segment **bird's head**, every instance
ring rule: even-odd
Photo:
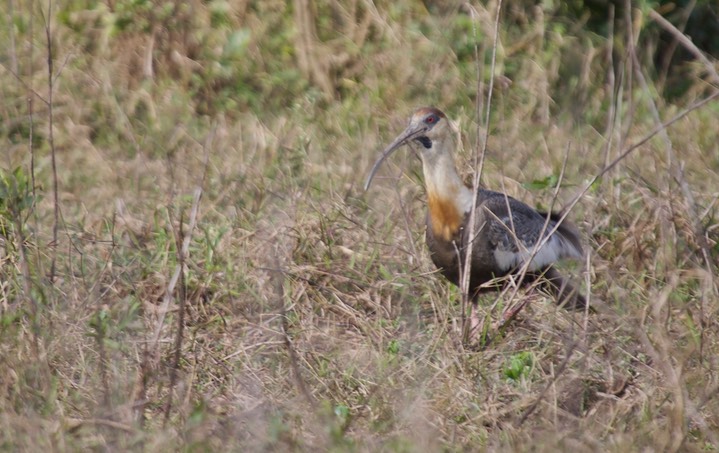
[[[389,145],[385,149],[373,166],[367,179],[365,185],[365,190],[368,189],[375,174],[384,160],[398,148],[403,145],[414,141],[420,145],[421,149],[421,155],[423,159],[440,149],[436,144],[443,141],[452,134],[452,129],[446,116],[443,112],[436,108],[432,107],[424,107],[416,110],[410,119],[408,127]]]

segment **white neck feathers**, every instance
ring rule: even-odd
[[[465,186],[457,172],[452,152],[454,143],[450,138],[442,141],[434,141],[432,149],[427,150],[423,150],[423,170],[427,192],[435,196],[452,203],[460,213],[464,214],[470,211],[473,198],[471,190]]]

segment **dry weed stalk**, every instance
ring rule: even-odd
[[[44,18],[45,24],[44,28],[45,30],[47,59],[47,80],[48,94],[47,98],[48,114],[48,140],[50,148],[52,172],[53,200],[54,209],[53,213],[54,217],[52,232],[52,241],[50,245],[52,249],[52,256],[49,279],[52,283],[55,279],[56,271],[58,237],[58,233],[60,226],[60,209],[56,150],[54,144],[54,125],[53,104],[54,82],[55,77],[54,70],[54,61],[51,25],[53,18],[52,8],[53,4],[53,0],[48,0],[47,7],[47,14]]]
[[[476,209],[480,186],[480,181],[484,165],[490,128],[490,119],[492,95],[494,86],[494,77],[496,61],[496,56],[499,39],[499,29],[502,0],[498,0],[496,6],[492,51],[489,86],[487,92],[486,110],[484,123],[485,131],[484,139],[476,144],[474,158],[474,172],[471,191],[473,195],[468,222],[469,227],[468,234],[467,250],[473,250],[475,237]],[[469,332],[466,314],[474,295],[469,293],[472,253],[466,253],[464,263],[461,262],[461,254],[457,253],[460,277],[460,286],[462,297],[462,331],[465,335],[464,340],[468,339]],[[482,99],[481,84],[482,75],[479,71],[481,67],[476,43],[474,50],[478,68],[477,99]],[[478,118],[481,118],[481,101],[478,101],[477,108]],[[480,135],[481,123],[478,119],[477,124],[478,138]],[[474,14],[474,8],[469,6],[470,11]]]
[[[653,9],[648,10],[649,17],[674,37],[677,43],[681,44],[686,49],[692,53],[704,66],[713,81],[715,87],[719,85],[719,74],[716,68],[716,63],[709,60],[705,54],[700,50],[696,46],[689,37]]]

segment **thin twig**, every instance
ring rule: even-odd
[[[275,266],[279,270],[272,272],[271,276],[273,283],[275,294],[278,299],[278,303],[280,308],[280,312],[283,342],[288,352],[293,375],[297,386],[303,396],[312,407],[316,407],[317,402],[312,394],[309,390],[300,372],[299,358],[292,341],[287,313],[287,308],[285,304],[284,290],[284,286],[283,282],[285,273],[281,268],[279,262],[279,258],[275,256],[276,261]]]
[[[37,203],[35,172],[35,160],[36,158],[34,144],[35,131],[34,116],[34,106],[33,95],[35,92],[33,88],[34,60],[34,50],[35,46],[31,45],[28,48],[28,65],[29,85],[18,78],[28,92],[27,99],[29,126],[29,134],[30,168],[32,189],[32,196],[33,204]],[[36,269],[39,275],[44,275],[43,262],[39,254],[35,254],[36,264]],[[28,19],[29,23],[28,28],[30,39],[34,36],[34,14],[30,13]],[[32,211],[34,215],[35,228],[36,232],[40,230],[37,210],[33,207]]]
[[[672,365],[675,359],[670,351],[670,345],[672,344],[667,335],[668,324],[659,323],[653,334],[654,340],[650,339],[646,323],[649,311],[645,311],[637,331],[640,340],[643,346],[643,350],[652,358],[652,362],[662,373],[666,386],[673,396],[672,407],[668,412],[669,421],[668,426],[671,445],[664,445],[662,451],[678,451],[687,435],[687,427],[685,422],[686,412],[686,404],[689,398],[682,375],[682,367]],[[678,284],[678,276],[674,273],[670,278],[668,283],[654,299],[650,307],[653,319],[660,319],[663,311],[667,316],[671,316],[671,308],[669,304],[670,296]]]
[[[398,185],[393,185],[394,190],[397,196],[397,197],[402,215],[404,221],[403,224],[410,246],[413,259],[418,256],[418,252],[411,232],[410,224],[410,220],[408,210],[402,198]]]
[[[53,66],[53,55],[51,31],[52,9],[52,0],[48,0],[48,12],[45,18],[45,30],[47,50],[48,92],[47,105],[48,103],[48,142],[50,147],[51,157],[51,163],[53,178],[53,203],[54,207],[53,228],[51,248],[52,248],[52,258],[49,278],[52,283],[55,279],[57,255],[57,248],[60,213],[59,193],[56,154],[56,150],[54,145],[53,120],[53,89],[54,85]]]
[[[34,58],[34,46],[30,45],[28,49],[29,56],[28,61],[29,86],[19,79],[29,93],[27,98],[29,121],[29,143],[31,158],[31,175],[33,199],[35,199],[36,194],[35,190],[35,153],[33,144],[34,132],[34,120],[33,113],[34,107],[33,98],[30,94],[35,93],[33,88]],[[28,27],[30,39],[34,36],[34,16],[31,12],[28,19],[29,23]]]
[[[667,49],[662,52],[662,57],[661,68],[658,72],[657,83],[658,87],[664,87],[667,78],[674,54],[677,48],[680,43],[678,39],[674,39],[669,45]],[[689,3],[682,7],[681,17],[679,27],[676,29],[682,33],[686,27],[694,9],[696,6],[696,0],[690,0]]]
[[[10,40],[10,48],[9,52],[10,60],[10,66],[12,71],[16,73],[18,72],[18,66],[16,49],[15,36],[15,27],[11,26],[9,34]],[[14,0],[8,0],[8,23],[13,25],[14,21]]]
[[[607,119],[607,123],[604,135],[606,142],[604,153],[604,166],[609,163],[612,140],[615,130],[617,115],[617,105],[620,101],[621,97],[617,95],[614,59],[614,17],[615,9],[613,4],[609,4],[608,35],[608,41],[610,45],[608,52],[608,89],[612,95],[608,106]]]
[[[49,101],[40,95],[41,94],[34,90],[31,85],[32,83],[32,76],[31,78],[30,85],[23,80],[19,73],[17,73],[10,67],[1,62],[0,61],[0,66],[1,66],[20,83],[27,92],[34,97],[38,98],[44,105],[49,105]],[[29,58],[32,63],[32,50],[30,50],[30,56]],[[30,19],[30,29],[32,29],[32,25],[33,21]],[[32,65],[31,63],[29,73],[32,74]],[[32,49],[35,46],[28,46]],[[31,37],[33,32],[30,32]]]
[[[176,244],[178,263],[178,267],[180,271],[179,298],[178,310],[177,331],[175,339],[173,363],[170,369],[170,378],[169,393],[165,408],[164,423],[168,422],[171,409],[173,394],[177,379],[181,357],[182,347],[182,343],[184,338],[185,316],[187,300],[187,290],[186,281],[187,261],[190,241],[185,235],[183,228],[184,224],[183,213],[181,216],[179,224],[179,234],[176,240]],[[210,151],[215,136],[216,126],[215,125],[207,136],[203,145],[204,152],[203,171],[200,177],[199,186],[200,188],[204,187],[208,172]],[[190,235],[194,228],[194,224],[201,194],[201,189],[196,189],[195,197],[192,208],[190,230]]]
[[[632,69],[633,61],[629,56],[628,52],[625,52],[624,58],[623,71],[622,86],[628,94],[627,97],[627,109],[624,117],[626,120],[624,131],[620,131],[620,141],[618,145],[619,150],[629,137],[634,123],[636,104],[634,101],[634,77]],[[627,36],[633,37],[633,29],[634,23],[632,19],[632,4],[631,0],[624,0],[624,21],[628,31]],[[635,38],[627,38],[628,42],[627,47],[632,46],[636,46]]]
[[[154,347],[157,347],[163,326],[165,317],[169,309],[173,294],[181,273],[181,267],[178,262],[168,285],[163,298],[163,303],[159,311],[160,317],[156,326],[153,341]],[[202,194],[202,189],[198,187],[194,192],[193,202],[187,234],[183,239],[181,250],[185,257],[189,256],[188,252],[192,237],[197,221],[197,214],[199,209],[199,205]]]
[[[174,355],[172,364],[170,368],[170,379],[168,396],[165,407],[164,420],[164,424],[168,423],[172,404],[173,395],[176,384],[181,356],[182,344],[185,323],[184,321],[186,306],[186,256],[181,245],[184,241],[184,232],[183,228],[184,218],[184,213],[181,213],[179,225],[179,233],[176,239],[176,244],[178,264],[180,271],[180,284],[178,290],[178,295],[179,301],[178,306],[177,329],[174,346]]]
[[[21,270],[24,296],[30,301],[30,306],[32,317],[33,338],[35,347],[35,352],[39,354],[39,327],[38,323],[39,309],[39,303],[33,295],[32,288],[32,276],[29,265],[27,253],[26,241],[23,224],[21,218],[22,215],[18,207],[13,202],[12,217],[16,231],[15,233],[17,237],[19,254],[19,266]]]
[[[657,12],[654,10],[649,10],[648,14],[650,18],[672,35],[681,44],[699,60],[704,66],[715,83],[719,84],[719,74],[714,65],[704,54],[691,40],[690,38],[683,33]]]
[[[112,428],[118,430],[124,431],[128,433],[132,433],[137,432],[135,428],[129,425],[119,422],[113,420],[97,418],[87,419],[75,419],[67,418],[66,421],[70,432],[80,428],[81,426],[90,424],[104,426]]]
[[[472,299],[476,296],[469,293],[473,243],[474,245],[475,233],[476,209],[480,186],[480,180],[483,169],[489,135],[492,94],[494,85],[494,73],[496,65],[496,56],[499,37],[499,24],[502,5],[502,0],[498,0],[496,8],[490,76],[486,105],[485,124],[485,133],[483,142],[481,147],[477,144],[475,152],[474,166],[475,170],[472,184],[473,197],[470,212],[468,226],[468,239],[465,250],[464,263],[461,263],[462,256],[458,253],[459,267],[461,274],[460,280],[462,297],[462,310],[465,314],[470,303],[475,303]],[[481,92],[477,92],[477,99],[481,99]],[[480,127],[478,124],[478,139],[480,135]],[[481,79],[481,73],[476,76]],[[463,326],[463,331],[466,331],[466,326]],[[474,11],[471,7],[469,11]],[[478,89],[482,85],[478,84]]]

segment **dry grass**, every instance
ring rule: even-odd
[[[326,2],[299,16],[282,1],[186,3],[190,9],[125,1],[102,5],[54,5],[51,26],[55,54],[54,151],[49,148],[43,5],[19,1],[0,21],[0,35],[8,47],[0,57],[0,131],[5,148],[4,184],[35,175],[36,203],[22,204],[23,187],[3,193],[0,343],[0,449],[18,451],[136,450],[535,451],[714,451],[719,449],[719,299],[717,295],[719,140],[717,101],[695,110],[637,149],[590,188],[569,214],[583,233],[590,253],[587,262],[568,267],[601,310],[598,314],[567,313],[536,293],[516,295],[533,299],[516,321],[487,348],[477,352],[461,346],[459,292],[437,275],[425,251],[420,169],[410,152],[398,153],[366,194],[360,190],[367,167],[416,105],[437,104],[458,122],[465,147],[457,156],[461,171],[469,177],[477,137],[475,31],[480,55],[489,56],[495,5],[475,5],[477,16],[441,1],[433,12],[399,2],[380,8],[357,1]],[[570,152],[559,204],[567,203],[610,161],[666,120],[717,90],[700,66],[685,98],[668,103],[651,82],[646,54],[632,60],[624,22],[617,20],[613,40],[565,27],[552,11],[525,10],[510,2],[503,17],[497,73],[507,78],[495,91],[484,183],[540,207],[550,205],[553,188],[526,190],[524,184],[559,174],[566,149]],[[58,243],[53,244],[52,151],[57,158],[60,216]],[[486,298],[486,315],[495,321],[500,313]],[[49,281],[52,257],[58,261],[54,281]],[[294,23],[302,42],[293,48]]]

